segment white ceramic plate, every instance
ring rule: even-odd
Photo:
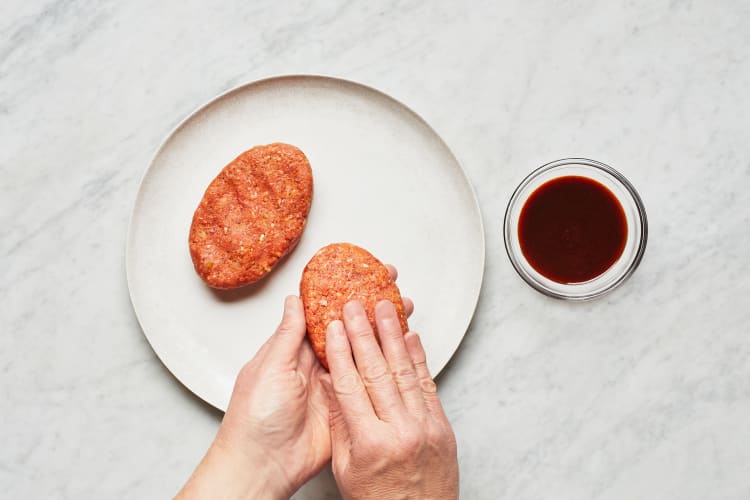
[[[484,234],[477,200],[462,168],[440,137],[415,113],[389,96],[366,86],[336,78],[313,76],[284,76],[246,84],[216,98],[185,119],[164,141],[143,177],[132,214],[126,250],[127,277],[132,303],[145,335],[162,362],[190,390],[217,408],[226,409],[236,373],[274,330],[280,318],[284,296],[297,293],[301,273],[308,260],[322,245],[346,240],[366,248],[384,262],[396,265],[400,273],[398,284],[403,294],[414,299],[416,310],[408,323],[422,336],[432,374],[437,374],[452,357],[470,322],[479,296],[484,266]],[[235,291],[217,292],[204,285],[194,271],[186,242],[193,213],[209,183],[229,161],[250,147],[279,141],[294,144],[306,152],[314,174],[314,197],[306,228],[298,247],[262,281]]]

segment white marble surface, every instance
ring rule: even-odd
[[[46,1],[4,0],[0,5],[0,239],[0,493],[3,498],[165,498],[177,491],[211,440],[221,416],[181,387],[162,366],[140,332],[128,299],[123,260],[126,225],[140,176],[164,134],[196,106],[238,83],[281,73],[325,73],[358,80],[389,92],[421,113],[453,148],[477,188],[485,219],[488,249],[484,287],[473,326],[438,385],[459,441],[463,499],[750,499],[750,257],[750,150],[747,145],[750,110],[750,4],[745,1],[638,0],[625,2],[511,0],[475,2],[338,2]],[[514,273],[504,253],[500,230],[505,203],[516,183],[535,166],[566,156],[588,156],[620,168],[640,190],[650,218],[650,241],[641,269],[621,289],[601,300],[580,305],[553,301],[531,290]],[[299,495],[325,499],[334,489],[324,474]]]

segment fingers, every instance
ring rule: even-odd
[[[361,426],[366,426],[368,422],[376,419],[375,413],[365,387],[355,366],[349,342],[342,322],[337,320],[330,323],[327,329],[326,342],[326,352],[334,395],[341,409],[341,414],[349,429],[355,430]]]
[[[329,374],[323,374],[320,379],[329,401],[329,424],[331,435],[332,452],[336,454],[338,450],[346,450],[350,441],[345,419],[337,397]]]
[[[282,320],[273,337],[267,355],[278,362],[295,363],[297,359],[299,350],[306,333],[306,325],[303,307],[301,299],[295,296],[288,296],[285,300]]]
[[[388,364],[393,378],[397,386],[405,406],[412,415],[419,416],[426,414],[427,410],[415,369],[405,344],[404,337],[396,310],[393,304],[388,301],[382,301],[375,305],[375,316],[377,328],[383,353]]]
[[[398,277],[398,272],[395,266],[394,266],[390,264],[386,264],[386,269],[387,267],[391,280],[396,281]]]
[[[430,374],[426,364],[426,356],[419,335],[410,331],[405,335],[404,340],[413,365],[415,369],[423,399],[427,408],[431,415],[442,422],[447,423],[448,422],[437,394],[437,388]]]
[[[414,304],[412,300],[404,296],[402,299],[407,317],[411,316],[414,311]],[[386,268],[387,268],[391,279],[395,282],[398,278],[398,272],[395,266],[390,264],[386,264]]]
[[[351,301],[344,306],[343,313],[345,327],[360,377],[366,388],[376,414],[381,420],[392,421],[405,412],[405,408],[393,379],[391,372],[378,343],[371,325],[361,304],[356,301]]]
[[[297,369],[302,371],[304,373],[309,373],[315,366],[319,366],[322,368],[313,350],[311,345],[307,342],[303,342],[300,347],[298,358],[298,362]]]
[[[402,300],[407,318],[411,316],[413,314],[414,310],[414,304],[412,300],[406,297],[402,297]]]

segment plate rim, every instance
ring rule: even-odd
[[[461,175],[469,188],[474,207],[478,216],[481,250],[480,248],[481,265],[476,288],[473,292],[473,305],[458,342],[450,355],[436,373],[430,373],[433,379],[437,378],[451,362],[463,342],[475,316],[484,282],[486,267],[486,239],[484,221],[476,190],[461,162],[440,134],[418,113],[399,99],[370,85],[343,77],[324,74],[290,73],[269,76],[241,83],[222,92],[195,108],[176,124],[164,137],[154,151],[140,177],[137,188],[130,207],[124,253],[126,280],[129,300],[140,329],[152,350],[166,370],[186,389],[197,398],[222,412],[227,411],[219,403],[206,396],[199,394],[174,371],[154,346],[144,326],[133,296],[133,283],[131,257],[131,249],[133,242],[133,223],[137,206],[142,195],[143,185],[153,167],[156,160],[176,133],[197,115],[220,100],[246,88],[258,85],[299,79],[328,81],[363,88],[395,103],[412,116],[436,137],[458,167]]]

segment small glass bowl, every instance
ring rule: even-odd
[[[614,169],[600,162],[579,158],[570,158],[549,163],[540,167],[527,176],[515,190],[507,206],[504,221],[504,240],[507,253],[516,271],[528,284],[541,293],[555,298],[580,301],[598,297],[613,289],[626,280],[637,269],[645,250],[647,239],[647,219],[643,202],[635,189],[625,177]],[[626,216],[627,230],[627,237],[624,249],[618,260],[602,274],[586,282],[565,284],[554,281],[540,274],[526,259],[521,248],[518,235],[518,225],[521,212],[527,200],[540,186],[553,179],[568,176],[579,176],[593,179],[608,188],[620,203]]]

